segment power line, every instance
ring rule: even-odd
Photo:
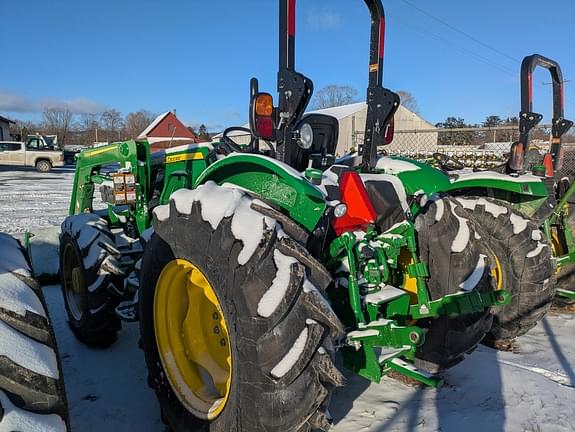
[[[453,43],[453,42],[427,30],[414,25],[410,22],[404,21],[403,19],[396,17],[395,20],[408,27],[422,34],[429,36],[453,49],[474,59],[486,65],[496,69],[510,76],[515,77],[517,74],[503,66],[490,60],[490,59],[470,50]]]
[[[425,15],[440,23],[454,31],[461,34],[480,45],[490,50],[515,62],[520,62],[520,60],[490,45],[478,39],[472,35],[454,26],[442,19],[432,14],[410,2],[409,0],[401,0],[405,3],[416,10]]]

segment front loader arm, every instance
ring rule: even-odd
[[[76,156],[76,168],[69,211],[69,215],[73,215],[88,211],[92,211],[95,184],[100,184],[105,181],[110,179],[106,176],[101,174],[101,167],[116,163],[120,164],[121,168],[129,168],[136,176],[142,188],[149,188],[149,163],[142,167],[138,163],[138,144],[132,140],[130,141],[115,143],[100,147],[83,151]],[[147,154],[140,155],[140,158],[149,158],[149,150],[139,151]],[[141,148],[147,149],[147,145]]]

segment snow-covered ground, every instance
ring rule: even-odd
[[[527,335],[518,340],[519,353],[502,353],[482,346],[464,361],[445,374],[446,385],[439,390],[414,387],[386,377],[378,386],[348,373],[348,385],[335,393],[330,410],[335,421],[334,432],[427,431],[557,431],[574,431],[575,405],[575,316],[570,314],[551,314]],[[124,324],[118,341],[108,349],[90,349],[76,340],[68,328],[60,286],[43,287],[62,356],[73,430],[83,432],[107,430],[117,432],[155,432],[164,430],[154,393],[147,386],[144,360],[138,346],[138,324]],[[39,174],[34,171],[13,171],[0,169],[0,230],[19,234],[27,229],[43,233],[36,237],[37,244],[44,246],[33,264],[50,270],[57,267],[56,235],[58,226],[66,215],[74,173],[69,169],[57,170],[49,174]]]
[[[379,384],[371,384],[365,380],[347,373],[348,385],[337,390],[330,406],[330,411],[335,421],[333,432],[433,431],[557,431],[573,431],[575,414],[575,316],[567,314],[551,314],[527,335],[519,339],[519,353],[498,352],[486,347],[481,347],[464,361],[444,374],[446,385],[438,390],[407,385],[387,377]],[[138,348],[138,324],[124,324],[118,341],[108,349],[91,349],[77,341],[67,325],[60,286],[45,286],[44,291],[55,329],[62,357],[73,431],[92,432],[107,430],[118,432],[156,432],[164,430],[160,419],[158,403],[152,390],[148,388],[146,381],[147,374],[143,354]]]
[[[57,168],[48,173],[39,173],[32,168],[0,167],[0,232],[13,233],[22,233],[28,229],[35,229],[53,226],[59,226],[63,219],[67,215],[73,183],[74,168]]]

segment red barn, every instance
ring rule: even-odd
[[[198,137],[191,131],[178,119],[174,113],[170,112],[166,112],[158,116],[138,137],[138,139],[147,139],[150,144],[152,153],[166,148],[175,147],[180,145],[199,142]]]

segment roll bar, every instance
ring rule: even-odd
[[[278,90],[279,96],[278,157],[286,161],[291,161],[291,153],[296,145],[292,138],[294,126],[301,118],[311,98],[313,87],[312,81],[296,71],[295,66],[296,8],[296,0],[280,0]],[[377,156],[377,146],[385,144],[385,135],[387,127],[399,106],[399,96],[391,91],[383,88],[383,67],[385,32],[385,19],[384,8],[381,0],[364,0],[370,12],[371,20],[370,54],[369,63],[369,83],[367,91],[367,102],[368,108],[364,142],[362,152],[362,165],[364,169],[369,171],[375,167]]]
[[[553,90],[553,111],[552,128],[551,151],[554,167],[556,170],[561,161],[561,143],[562,137],[572,126],[573,122],[564,118],[564,86],[563,75],[559,64],[555,61],[538,54],[535,54],[524,58],[521,66],[521,107],[519,127],[520,131],[520,142],[524,144],[525,148],[524,154],[527,154],[529,147],[529,135],[531,130],[542,120],[543,115],[533,112],[533,72],[538,66],[547,69],[551,74]]]

